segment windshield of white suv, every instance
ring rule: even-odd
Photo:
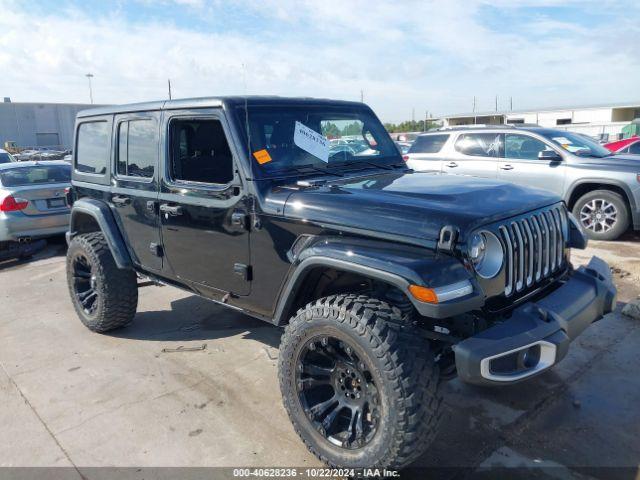
[[[545,137],[564,149],[578,156],[585,156],[599,158],[610,156],[611,152],[586,136],[566,131],[542,131],[541,134]]]
[[[288,177],[303,174],[319,174],[340,175],[344,172],[370,168],[387,168],[391,165],[403,163],[400,153],[381,123],[369,109],[361,107],[302,104],[294,106],[249,106],[247,116],[244,107],[238,108],[238,123],[248,132],[249,145],[252,168],[258,178]]]

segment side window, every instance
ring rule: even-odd
[[[505,157],[513,159],[526,159],[537,160],[540,152],[551,149],[543,142],[525,135],[513,134],[506,134],[505,145]]]
[[[638,141],[629,146],[628,152],[631,154],[640,154],[640,141]]]
[[[107,165],[109,161],[109,153],[110,139],[111,135],[108,122],[104,121],[80,123],[77,134],[76,157],[76,170],[81,173],[100,174],[105,174]]]
[[[471,133],[460,135],[456,141],[455,146],[456,151],[469,156],[490,157],[498,158],[503,156],[503,134],[493,133]]]
[[[170,158],[169,173],[172,180],[188,181],[215,184],[229,184],[233,178],[233,158],[221,122],[214,119],[187,119],[183,120],[177,119],[170,122]]]
[[[425,135],[423,136],[418,136],[414,142],[409,149],[408,153],[439,153],[449,137],[449,135]]]
[[[153,177],[158,154],[157,136],[155,120],[147,119],[141,120],[133,120],[121,122],[118,127],[118,144],[117,171],[118,175],[147,178]]]

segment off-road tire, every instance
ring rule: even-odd
[[[433,440],[441,417],[441,398],[438,392],[439,372],[428,344],[422,337],[416,334],[415,327],[404,321],[399,310],[380,300],[362,295],[348,294],[330,296],[316,301],[299,310],[285,329],[281,342],[279,358],[279,379],[284,405],[296,431],[311,452],[328,465],[347,468],[376,467],[401,468],[411,463],[425,451]],[[320,334],[334,335],[342,334],[363,352],[380,382],[379,389],[383,410],[380,423],[372,440],[361,448],[350,450],[333,445],[317,431],[305,414],[298,397],[294,373],[299,352],[303,345]]]
[[[577,200],[573,208],[572,213],[581,225],[584,231],[590,239],[597,240],[607,240],[605,241],[615,240],[625,233],[629,226],[630,217],[627,205],[623,197],[618,193],[608,190],[595,190],[585,194]],[[605,232],[596,232],[584,226],[581,219],[581,211],[585,205],[594,200],[603,200],[615,206],[617,213],[617,218],[616,222],[611,229]]]
[[[118,269],[103,234],[98,232],[75,236],[70,243],[67,254],[67,282],[73,305],[82,323],[92,331],[102,333],[126,326],[133,320],[136,312],[138,299],[137,278],[133,270]],[[95,289],[97,293],[97,302],[95,311],[92,315],[87,313],[76,296],[74,287],[73,268],[74,259],[81,254],[87,258],[92,266],[92,273],[95,277]]]

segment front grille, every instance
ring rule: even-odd
[[[527,217],[518,219],[501,225],[499,229],[506,250],[505,283],[505,293],[507,297],[522,291],[563,268],[565,260],[564,249],[566,243],[567,221],[567,214],[564,206],[557,206],[537,212]]]

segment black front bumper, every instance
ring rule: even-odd
[[[568,353],[569,344],[592,323],[613,310],[616,304],[616,292],[609,267],[603,260],[593,257],[587,266],[578,268],[563,285],[539,301],[527,303],[515,309],[509,319],[457,344],[454,348],[456,365],[459,378],[466,382],[485,385],[497,385],[513,383],[528,378],[542,372],[561,360]]]

